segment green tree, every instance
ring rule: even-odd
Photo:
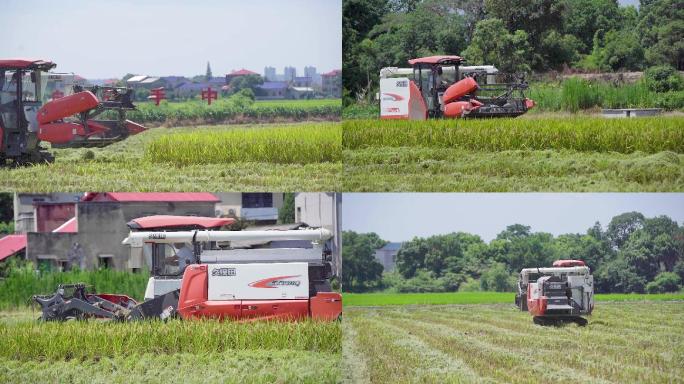
[[[252,96],[256,91],[258,86],[263,84],[263,78],[258,75],[247,75],[243,76],[238,76],[233,78],[230,82],[229,86],[231,94],[237,93],[245,89],[248,89],[252,91]]]
[[[617,0],[567,0],[563,19],[564,33],[577,37],[582,44],[579,48],[581,53],[589,53],[591,49],[594,35],[598,30],[602,30],[606,31],[620,28],[623,17]]]
[[[279,209],[278,214],[278,222],[282,224],[287,224],[295,222],[295,193],[285,193],[283,199],[283,206]]]
[[[648,68],[644,73],[644,78],[648,86],[652,91],[659,92],[678,91],[684,88],[684,80],[680,74],[675,69],[669,65],[661,65]]]
[[[344,271],[342,275],[342,279],[343,289],[348,292],[361,292],[380,287],[382,279],[383,266],[375,260],[375,250],[385,245],[386,241],[380,239],[376,233],[361,234],[351,231],[343,231],[342,236],[343,247],[342,248],[342,257],[344,261]]]
[[[640,6],[640,18],[638,26],[638,33],[641,45],[645,50],[645,60],[650,65],[657,65],[668,64],[679,70],[684,70],[684,7],[681,0],[642,0]]]
[[[614,217],[612,219],[608,225],[606,235],[614,248],[620,248],[627,240],[631,234],[633,232],[643,227],[643,223],[645,218],[640,212],[627,212]]]
[[[619,258],[602,264],[595,272],[595,284],[597,292],[608,293],[628,293],[632,292],[639,293],[643,293],[647,281],[641,276],[637,272],[628,262],[623,259]]]
[[[503,263],[495,263],[483,273],[480,279],[480,284],[481,290],[486,291],[506,292],[513,291],[515,286],[515,277],[510,275],[511,274]]]
[[[527,41],[528,37],[526,32],[522,30],[517,30],[512,35],[507,31],[503,21],[499,19],[486,19],[479,22],[476,26],[471,43],[462,55],[467,59],[469,63],[478,65],[487,64],[495,65],[499,69],[504,72],[525,72],[530,70],[529,62],[530,54],[530,48]]]

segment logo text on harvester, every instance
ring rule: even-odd
[[[166,239],[166,234],[164,233],[151,233],[150,235],[149,233],[148,239]]]
[[[217,268],[212,270],[212,276],[236,276],[236,269],[234,268]]]
[[[278,287],[286,287],[291,286],[298,287],[302,284],[300,280],[290,280],[301,276],[299,275],[293,275],[289,276],[278,276],[260,280],[247,284],[251,287],[256,288],[265,288],[274,289]]]

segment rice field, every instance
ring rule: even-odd
[[[318,149],[339,147],[340,125],[336,123],[314,124],[313,123],[289,124],[202,126],[196,127],[154,128],[104,148],[80,149],[52,149],[56,161],[50,164],[0,169],[0,188],[4,191],[62,192],[92,190],[142,191],[215,191],[258,192],[277,191],[292,192],[305,190],[314,191],[337,191],[341,189],[339,176],[343,170],[339,154],[330,153],[322,155]],[[210,159],[201,159],[195,154],[156,154],[150,148],[159,148],[162,143],[184,145],[189,152],[207,146],[215,149]],[[295,159],[300,162],[276,162],[264,155],[266,148],[258,139],[265,137],[265,132],[278,132],[282,150],[271,152],[281,160]],[[180,138],[193,138],[193,143],[184,143],[178,140],[167,141],[166,137],[175,137]],[[229,150],[243,151],[239,158],[223,156]],[[212,141],[221,137],[227,149]],[[287,141],[287,148],[283,147],[282,139]],[[309,153],[312,149],[319,152]]]
[[[660,383],[680,383],[684,381],[684,306],[681,302],[640,302],[598,303],[586,327],[579,327],[573,324],[557,327],[534,326],[530,314],[520,311],[511,304],[449,305],[370,307],[346,307],[343,325],[343,372],[345,381],[379,383],[411,382],[432,383],[491,383],[495,382],[518,383],[579,382],[615,383],[637,382]]]
[[[227,164],[239,162],[254,162],[288,164],[299,164],[333,162],[341,162],[341,128],[339,124],[310,124],[293,127],[284,127],[253,129],[237,129],[218,131],[211,128],[162,136],[151,142],[145,149],[145,158],[156,163],[171,163],[177,165],[206,164]]]
[[[38,382],[187,382],[204,383],[208,382],[249,383],[277,382],[334,383],[340,381],[341,328],[339,323],[326,323],[309,321],[288,323],[278,322],[261,322],[245,323],[206,321],[184,321],[124,323],[98,322],[39,323],[33,320],[38,314],[23,311],[0,313],[0,383]]]
[[[348,120],[343,122],[343,153],[344,175],[343,187],[345,191],[440,191],[518,192],[537,191],[587,192],[606,191],[684,191],[684,118],[678,116],[630,119],[609,119],[571,115],[560,117],[530,117],[514,119],[407,121]]]
[[[339,121],[341,113],[341,101],[337,99],[291,100],[252,101],[245,98],[232,97],[228,98],[220,98],[209,105],[203,100],[193,100],[178,102],[164,101],[158,106],[151,102],[136,102],[137,111],[128,112],[127,117],[132,120],[143,123],[174,125],[183,124],[213,124],[243,122],[256,123],[262,123],[278,121],[297,121],[326,120]]]
[[[358,120],[344,122],[343,143],[345,149],[351,150],[372,147],[410,147],[457,148],[478,151],[530,150],[568,150],[579,151],[631,153],[637,151],[654,154],[665,150],[684,154],[684,119],[677,117],[663,117],[628,119],[615,119],[580,117],[569,118],[452,120],[444,119],[437,119],[425,121],[392,121]]]

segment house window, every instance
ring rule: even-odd
[[[113,268],[113,260],[112,255],[99,255],[98,260],[98,268],[103,269],[109,269]]]
[[[273,195],[270,193],[242,193],[242,208],[268,208],[273,207]]]
[[[302,222],[301,215],[301,207],[297,207],[296,217],[296,221],[297,223],[301,223]]]

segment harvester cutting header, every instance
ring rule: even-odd
[[[129,136],[142,132],[146,127],[126,119],[126,112],[136,108],[131,101],[132,89],[120,87],[101,87],[97,86],[86,88],[77,85],[72,88],[66,96],[43,103],[43,94],[46,88],[47,78],[46,73],[57,65],[49,61],[24,59],[0,59],[0,163],[5,164],[6,160],[11,160],[15,163],[34,163],[52,160],[52,156],[40,146],[41,141],[49,142],[54,147],[102,147],[125,139]],[[96,119],[99,115],[110,110],[116,117],[108,119]]]
[[[515,117],[525,113],[534,106],[534,102],[526,97],[524,92],[528,87],[522,74],[502,74],[493,66],[461,66],[466,61],[458,56],[431,56],[408,60],[412,68],[385,67],[380,70],[380,113],[382,119],[401,119],[424,120],[430,118],[493,117]]]

